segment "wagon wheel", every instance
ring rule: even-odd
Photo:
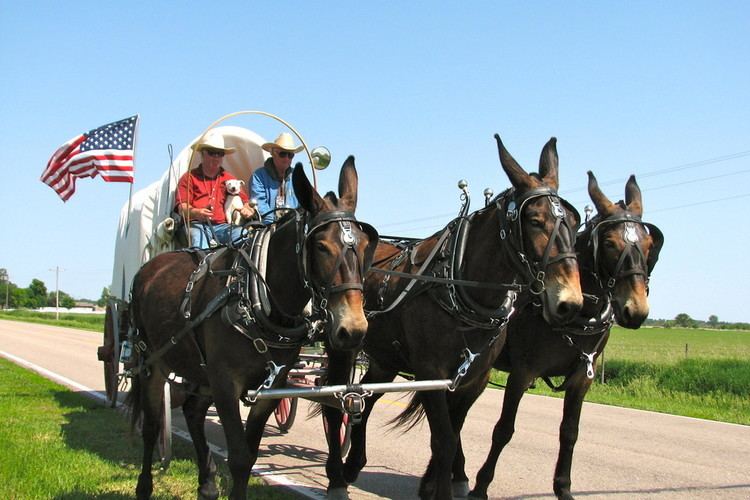
[[[347,455],[351,445],[351,429],[352,425],[351,419],[348,413],[344,412],[341,426],[339,430],[339,437],[341,448],[341,454],[343,458]],[[331,436],[327,419],[323,414],[323,424],[326,440],[330,442]]]
[[[109,301],[106,308],[104,328],[104,345],[98,349],[99,359],[103,361],[104,367],[105,397],[105,406],[112,408],[116,407],[118,400],[118,380],[120,349],[120,336],[119,313],[117,305],[114,301]]]
[[[297,408],[298,400],[297,398],[281,398],[279,401],[274,411],[274,416],[278,427],[281,432],[284,433],[288,432],[291,428],[295,420]]]

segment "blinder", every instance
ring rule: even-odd
[[[660,229],[651,223],[645,223],[637,216],[628,214],[605,218],[600,221],[593,220],[594,227],[591,232],[590,242],[594,259],[595,273],[609,274],[604,270],[600,268],[599,257],[599,233],[603,228],[620,223],[626,223],[624,238],[626,245],[615,268],[613,275],[608,277],[607,287],[612,288],[617,277],[635,274],[642,274],[647,281],[658,259],[659,253],[663,245],[664,237]],[[638,224],[652,237],[653,245],[646,260],[644,257],[644,252],[640,240],[635,233],[629,231],[628,224]],[[631,256],[633,267],[629,270],[621,270],[625,259],[634,249],[637,251],[638,261]]]

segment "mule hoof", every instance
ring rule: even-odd
[[[334,488],[327,491],[327,500],[349,500],[349,496],[348,493],[347,488],[343,487]]]
[[[215,484],[216,483],[211,483],[204,485],[198,489],[198,500],[217,500],[219,497],[219,492]]]
[[[487,500],[489,496],[480,494],[472,491],[471,493],[470,491],[467,497],[470,500]]]
[[[459,481],[452,483],[452,490],[454,498],[467,498],[470,491],[469,485],[468,481]]]

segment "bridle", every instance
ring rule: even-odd
[[[377,230],[371,225],[358,221],[352,212],[346,211],[321,212],[312,218],[308,215],[306,219],[300,211],[295,215],[299,234],[296,250],[298,257],[298,264],[305,288],[309,290],[312,296],[313,313],[326,311],[326,316],[332,314],[327,309],[328,301],[331,294],[349,290],[363,290],[364,277],[372,262],[373,257],[379,238]],[[322,283],[316,283],[310,279],[310,254],[308,247],[312,236],[334,222],[339,225],[341,250],[331,271]],[[352,280],[340,283],[335,283],[339,271],[346,261],[350,253],[354,255],[357,268]],[[363,256],[359,255],[358,247],[359,237],[354,230],[355,227],[365,234],[369,241]]]
[[[605,217],[600,220],[594,219],[587,224],[592,228],[589,243],[592,247],[594,274],[599,282],[601,287],[611,293],[618,279],[636,275],[642,276],[648,288],[650,275],[657,261],[664,239],[662,232],[654,224],[643,222],[639,216],[628,213]],[[625,245],[619,257],[614,269],[611,273],[601,264],[599,252],[599,234],[605,227],[620,223],[624,224],[623,233],[623,240]],[[653,245],[647,260],[636,226],[641,226],[645,232],[651,236],[653,241]]]
[[[506,215],[500,218],[500,238],[510,246],[512,252],[516,254],[517,259],[511,259],[521,267],[529,279],[529,291],[535,295],[541,294],[545,288],[544,282],[548,266],[557,262],[567,259],[576,259],[575,245],[576,233],[580,216],[576,209],[565,200],[559,197],[556,191],[549,187],[540,187],[526,192],[517,197],[515,190],[511,189],[499,195],[495,200],[495,204],[499,212]],[[555,216],[555,225],[541,259],[529,258],[527,250],[524,245],[523,228],[521,215],[526,205],[531,201],[542,197],[546,197]],[[572,212],[576,221],[575,226],[568,223],[566,216],[566,211]],[[558,253],[554,257],[550,256],[553,245],[557,245]]]

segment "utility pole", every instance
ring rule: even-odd
[[[56,278],[55,277],[56,301],[55,300],[56,307],[56,320],[59,320],[59,274],[60,270],[59,266],[56,266],[54,270]],[[48,269],[51,271],[54,269]]]
[[[9,276],[6,270],[1,276],[5,279],[6,284],[6,288],[5,305],[4,309],[7,310],[9,305]]]

